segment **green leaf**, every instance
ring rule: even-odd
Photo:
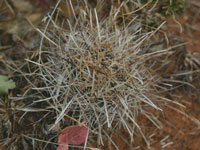
[[[9,89],[12,89],[16,87],[15,84],[16,83],[12,81],[14,80],[9,80],[7,76],[0,75],[0,95],[7,94]]]

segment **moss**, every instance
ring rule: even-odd
[[[164,16],[167,17],[169,17],[173,15],[181,15],[183,14],[185,9],[187,5],[186,1],[184,0],[159,0],[157,3],[157,0],[152,0],[152,4],[158,3],[157,4],[158,9],[158,13],[159,13]],[[148,2],[148,0],[141,0],[141,3],[144,4]]]

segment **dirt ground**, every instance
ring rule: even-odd
[[[185,91],[177,92],[180,97],[173,99],[186,107],[184,108],[178,107],[181,112],[176,110],[177,106],[173,105],[169,106],[165,106],[162,108],[164,113],[158,112],[154,112],[159,119],[161,125],[161,129],[159,129],[153,125],[150,121],[143,117],[139,118],[139,123],[143,128],[146,137],[149,137],[150,141],[150,149],[153,150],[200,150],[200,101],[199,82],[195,84],[197,88],[198,93],[193,89],[189,94]],[[178,17],[176,21],[171,18],[168,20],[169,22],[166,32],[169,33],[172,38],[177,36],[182,38],[183,41],[189,43],[185,47],[192,53],[196,53],[200,54],[200,1],[191,1],[191,6],[186,10],[186,14],[182,17]],[[131,144],[129,139],[127,141],[128,133],[123,130],[117,133],[117,135],[113,138],[120,150],[144,150],[148,149],[147,145],[141,135],[135,136],[134,140]],[[102,149],[108,150],[115,149],[114,147],[110,146],[110,143],[106,143]],[[175,22],[178,21],[179,23]]]
[[[199,83],[196,83],[198,93],[194,94],[195,90],[194,89],[188,94],[186,91],[178,92],[180,96],[181,97],[173,99],[176,101],[185,106],[185,108],[178,107],[181,112],[176,110],[177,106],[173,105],[169,106],[165,106],[162,108],[164,113],[158,112],[154,112],[159,120],[160,120],[161,128],[159,129],[153,125],[150,121],[143,117],[139,118],[139,123],[143,128],[146,137],[150,138],[150,149],[153,150],[200,150],[200,100]],[[167,21],[169,22],[166,32],[169,33],[172,38],[178,35],[184,42],[188,42],[186,48],[192,53],[196,53],[200,54],[200,1],[196,0],[197,1],[191,1],[190,7],[186,10],[186,14],[182,17],[178,17],[176,21],[171,18]],[[116,143],[120,150],[144,150],[148,149],[147,145],[141,135],[136,135],[133,142],[131,143],[129,138],[127,141],[128,133],[123,130],[117,133],[117,136],[114,136],[114,142]],[[109,150],[115,149],[110,143],[106,143],[102,149]],[[177,21],[180,23],[175,22]]]
[[[200,89],[198,90],[200,87],[199,83],[194,84],[197,88],[197,92],[191,90],[189,95],[187,92],[176,90],[178,97],[173,98],[173,100],[178,102],[185,107],[179,107],[176,105],[172,104],[168,106],[163,106],[163,113],[155,111],[153,112],[159,120],[161,128],[159,129],[154,125],[150,121],[143,117],[138,117],[139,124],[142,128],[144,135],[150,139],[150,146],[151,150],[200,150]],[[174,35],[179,36],[186,42],[189,42],[186,46],[192,53],[196,52],[200,54],[200,0],[191,0],[191,6],[187,10],[185,15],[177,19],[178,23],[172,19],[169,20],[167,31],[173,33],[171,36],[173,37]],[[134,138],[134,142],[131,142],[127,132],[122,130],[117,132],[116,136],[113,136],[113,140],[117,145],[120,150],[144,150],[148,149],[147,145],[143,138],[139,132]],[[6,30],[3,30],[1,25],[0,35],[0,39],[4,45],[11,42],[12,38],[12,33],[16,31],[18,27],[13,25],[18,20],[12,19],[17,16],[15,16],[12,11],[3,10],[3,14],[4,12],[11,21],[6,23]],[[42,18],[42,12],[46,9],[44,5],[37,8],[34,12],[32,16],[30,14],[29,19],[36,22]],[[112,150],[116,148],[111,145],[113,144],[105,142],[106,145],[102,146],[102,150]],[[4,57],[4,55],[2,52],[6,49],[2,47],[0,55],[0,59]],[[7,67],[5,71],[0,71],[0,73],[4,74],[10,70]],[[16,58],[25,57],[19,54],[15,56]],[[26,35],[27,41],[32,41],[30,37]],[[21,43],[19,40],[18,43],[14,43],[14,47]],[[4,150],[5,148],[0,146],[0,150]],[[20,45],[20,47],[26,47],[26,45]],[[21,9],[22,13],[25,10]],[[34,5],[39,5],[39,3]],[[24,24],[24,29],[26,26]],[[33,49],[34,51],[34,44]]]
[[[139,124],[142,127],[146,137],[150,140],[150,149],[153,150],[199,150],[200,148],[200,110],[199,112],[200,104],[193,98],[185,96],[183,93],[181,98],[177,99],[177,101],[185,106],[185,108],[179,108],[182,112],[176,111],[178,110],[174,109],[178,107],[174,106],[168,106],[163,107],[164,114],[159,112],[154,112],[160,121],[161,129],[156,128],[150,121],[143,117],[139,118]],[[134,140],[131,144],[128,139],[127,141],[128,133],[125,131],[120,131],[113,139],[117,144],[120,150],[147,150],[148,148],[143,138],[138,134],[138,136],[135,136]],[[111,145],[108,143],[102,148],[106,150],[109,149],[116,149],[108,145]]]

